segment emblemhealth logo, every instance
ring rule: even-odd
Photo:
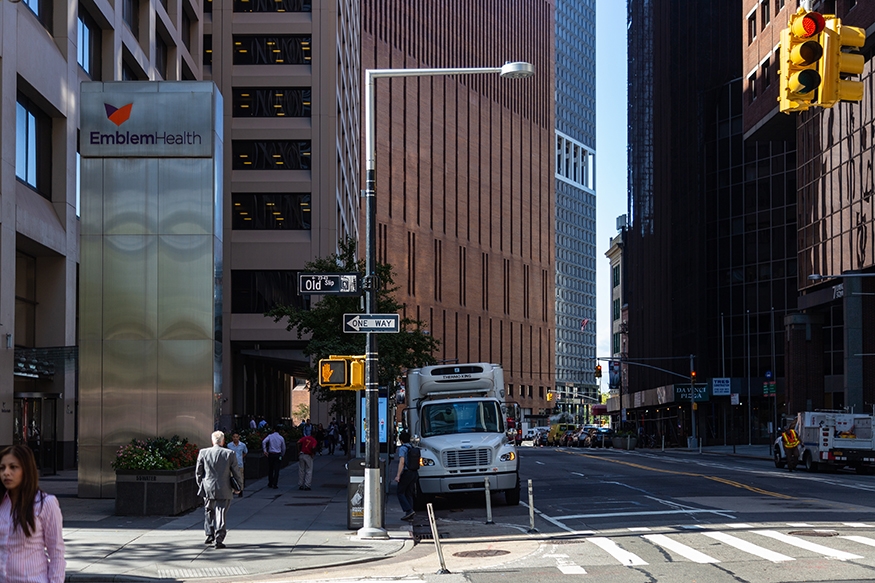
[[[90,131],[89,136],[90,145],[202,145],[202,137],[199,133],[187,131],[180,133],[171,133],[159,130],[152,132],[141,133],[119,130],[109,133],[98,131]],[[119,127],[130,119],[133,106],[133,102],[118,108],[108,103],[104,103],[107,119],[114,124]]]

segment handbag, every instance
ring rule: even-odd
[[[232,488],[232,490],[237,491],[239,492],[243,490],[243,489],[239,483],[233,473],[230,477]]]

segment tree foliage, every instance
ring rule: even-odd
[[[343,313],[361,313],[363,307],[361,298],[329,295],[323,295],[321,301],[310,306],[309,311],[290,306],[279,306],[267,313],[275,322],[286,321],[286,330],[297,332],[298,339],[310,337],[303,353],[311,358],[309,376],[311,391],[320,401],[333,402],[331,411],[349,418],[355,410],[354,391],[332,391],[317,384],[317,360],[334,355],[364,355],[366,334],[343,333]],[[381,334],[377,335],[379,360],[378,367],[378,381],[380,386],[387,386],[394,391],[394,382],[405,370],[435,363],[434,354],[440,342],[429,334],[421,321],[403,317],[400,322],[400,332],[396,334]],[[350,237],[339,241],[339,251],[307,263],[304,269],[318,273],[355,272],[365,274],[365,262],[356,258],[356,241]],[[377,262],[376,270],[380,284],[377,293],[377,313],[400,313],[404,306],[392,296],[396,292],[391,265]]]

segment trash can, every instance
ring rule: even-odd
[[[347,463],[348,483],[348,504],[347,529],[358,529],[364,526],[365,475],[366,460],[359,458],[354,458]],[[380,458],[380,478],[381,484],[380,493],[382,498],[381,511],[381,527],[385,525],[386,491],[386,460]]]

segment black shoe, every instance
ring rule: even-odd
[[[402,518],[402,520],[409,521],[407,520],[412,520],[415,516],[415,511],[411,510],[411,511],[405,514]]]
[[[238,494],[238,498],[242,498],[243,497],[243,493],[242,491]]]
[[[226,546],[223,542],[219,541],[218,540],[215,544],[215,548],[217,549],[221,549],[226,548]]]
[[[213,536],[208,536],[205,541],[204,544],[207,545],[211,545],[213,544],[215,539],[214,538]]]
[[[311,487],[305,486],[303,489],[303,490],[308,491],[312,490],[311,489]]]

